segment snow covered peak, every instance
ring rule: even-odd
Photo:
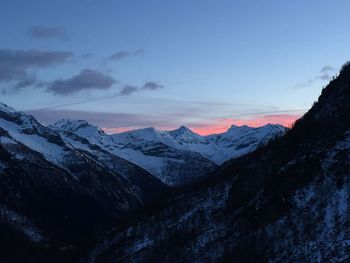
[[[51,127],[58,129],[75,133],[80,136],[87,138],[102,137],[106,134],[96,126],[95,126],[84,120],[75,120],[63,119],[53,124]]]
[[[187,131],[192,132],[190,129],[185,126],[182,126],[177,129],[177,130],[185,132],[189,132]]]
[[[53,124],[52,126],[53,126],[60,129],[72,132],[74,132],[81,128],[84,128],[88,126],[92,126],[87,121],[83,120],[75,120],[65,119],[61,119]]]
[[[152,127],[147,127],[149,128],[140,129],[111,135],[116,142],[121,143],[140,143],[142,144],[150,142],[163,143],[167,145],[175,146],[174,145],[174,141],[173,139],[167,131],[159,131]]]
[[[269,124],[271,123],[267,124],[258,128],[269,131],[284,132],[286,131],[286,127],[283,126],[279,124]]]
[[[283,133],[286,131],[286,127],[283,126],[278,124],[266,124],[266,125],[258,127],[252,127],[245,125],[240,126],[234,125],[233,125],[222,135],[228,135],[232,136],[233,135],[238,136],[243,134],[255,132],[272,133]]]
[[[158,131],[153,127],[148,127],[146,128],[135,130],[135,133],[142,135],[142,134],[147,135],[157,135],[158,133]]]
[[[137,139],[157,140],[159,139],[159,133],[156,129],[152,127],[147,127],[149,128],[145,128],[129,131],[124,132],[111,135],[115,138],[126,139],[132,139],[130,140]]]
[[[184,126],[182,126],[177,129],[171,131],[169,132],[175,135],[176,134],[196,134],[193,131],[188,128]]]
[[[0,103],[0,111],[10,113],[18,112],[17,111],[5,104],[1,102]]]
[[[247,131],[255,128],[251,127],[250,127],[246,125],[239,126],[237,125],[230,125],[232,126],[228,129],[226,133],[235,133],[245,131]]]
[[[202,136],[194,132],[188,128],[184,126],[182,126],[179,128],[168,132],[172,138],[173,138],[179,142],[181,143],[185,142],[189,143],[192,142],[192,143],[201,141],[203,138]]]

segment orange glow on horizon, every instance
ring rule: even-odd
[[[302,116],[302,114],[295,115],[289,114],[276,114],[278,115],[256,116],[250,119],[224,119],[220,120],[220,123],[201,127],[193,128],[192,130],[197,133],[201,135],[207,135],[221,133],[225,132],[229,129],[232,124],[239,126],[246,125],[252,127],[259,127],[263,126],[267,124],[278,124],[282,125],[286,127],[291,127],[294,122]]]
[[[252,127],[258,127],[263,126],[267,124],[278,124],[282,125],[286,127],[290,127],[294,122],[302,116],[302,114],[295,115],[289,114],[279,114],[275,115],[257,116],[249,119],[233,119],[229,118],[221,119],[216,120],[213,124],[193,125],[189,125],[189,128],[193,131],[201,135],[206,135],[223,133],[227,131],[233,124],[239,126],[246,125]],[[136,129],[140,129],[142,127],[122,127],[118,128],[102,128],[108,134],[119,133]],[[171,130],[176,128],[161,127],[157,127],[158,129],[163,130]]]

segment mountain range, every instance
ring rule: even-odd
[[[2,261],[12,261],[15,255],[15,261],[25,261],[28,256],[44,261],[53,254],[58,262],[77,259],[87,252],[87,248],[91,246],[99,235],[117,225],[122,224],[136,213],[157,202],[159,198],[164,198],[173,195],[172,187],[184,186],[201,181],[216,170],[227,158],[240,156],[252,151],[272,138],[285,133],[285,128],[277,125],[269,125],[261,128],[233,127],[226,133],[218,135],[201,136],[184,127],[173,131],[158,131],[153,128],[149,128],[117,134],[108,135],[98,128],[84,121],[61,120],[50,126],[44,126],[33,117],[0,103],[0,228],[1,232],[0,245],[4,252],[1,256]],[[220,148],[225,149],[225,154],[219,154]],[[16,249],[24,253],[15,253]]]
[[[286,128],[280,125],[267,125],[262,127],[254,128],[246,126],[233,126],[225,133],[206,136],[202,136],[193,132],[189,129],[183,126],[178,129],[170,131],[159,131],[153,128],[148,128],[109,135],[105,133],[100,129],[82,120],[69,120],[63,119],[50,126],[62,135],[71,144],[79,148],[75,140],[69,137],[72,133],[87,140],[92,144],[97,145],[108,152],[121,157],[141,167],[158,178],[166,184],[170,186],[180,186],[197,181],[216,169],[227,160],[241,156],[248,153],[265,144],[270,140],[285,133]]]

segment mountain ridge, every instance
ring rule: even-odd
[[[281,136],[287,129],[280,125],[267,125],[256,128],[245,126],[240,127],[236,126],[232,126],[226,133],[203,136],[195,133],[185,126],[169,131],[159,131],[152,127],[140,129],[108,135],[96,126],[81,121],[67,120],[61,120],[50,126],[58,129],[67,130],[87,139],[92,143],[98,145],[111,153],[121,157],[143,168],[170,186],[182,186],[189,183],[193,183],[198,180],[202,180],[206,175],[212,172],[221,164],[230,159],[235,158],[248,153],[265,144],[270,140],[277,136]]]

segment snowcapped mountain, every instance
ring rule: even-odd
[[[73,178],[79,181],[79,172],[71,168],[74,163],[74,167],[82,157],[90,159],[98,165],[103,165],[122,176],[126,180],[132,180],[135,185],[138,178],[146,183],[147,180],[150,185],[146,188],[161,188],[165,186],[161,182],[145,171],[133,164],[119,157],[112,155],[95,145],[90,144],[87,140],[74,134],[67,132],[62,137],[58,132],[51,128],[43,126],[32,117],[16,111],[2,104],[0,110],[0,128],[8,132],[9,136],[26,146],[32,150],[42,154],[45,159],[71,174]],[[76,122],[82,127],[92,128],[85,122]],[[138,194],[147,195],[143,190],[141,186],[137,190]],[[154,189],[150,192],[154,193]],[[102,131],[100,135],[104,133]]]
[[[39,247],[44,255],[52,245],[59,251],[63,247],[69,247],[69,253],[76,253],[81,244],[91,242],[96,235],[122,219],[130,213],[138,209],[167,190],[166,186],[157,179],[142,169],[89,143],[76,135],[63,137],[54,130],[40,124],[34,118],[0,103],[0,229],[2,233],[11,233],[11,237],[23,240],[23,246],[28,249],[33,246]],[[5,234],[0,239],[1,244],[11,241]],[[83,241],[75,238],[82,235]]]
[[[62,120],[57,122],[52,126],[57,130],[73,133],[87,140],[91,143],[114,155],[118,156],[135,164],[141,167],[155,176],[168,185],[173,186],[178,186],[190,183],[204,177],[209,173],[215,170],[218,166],[205,157],[198,153],[183,149],[177,147],[176,143],[168,132],[161,132],[157,131],[153,128],[142,129],[131,132],[112,135],[108,135],[98,128],[83,121]]]
[[[193,132],[186,127],[182,127],[169,133],[175,140],[178,146],[184,149],[190,150],[201,154],[219,165],[231,159],[239,157],[253,151],[259,147],[265,144],[270,140],[278,136],[282,135],[286,132],[286,128],[280,125],[275,125],[270,124],[256,128],[245,126],[238,126],[232,125],[227,132],[220,134],[215,134],[207,136],[201,136]]]
[[[219,165],[233,158],[237,158],[254,150],[261,145],[266,144],[269,140],[282,135],[286,132],[286,128],[280,125],[275,125],[269,124],[264,126],[256,128],[245,126],[238,126],[232,125],[230,129],[226,132],[221,134],[215,134],[206,136],[202,136],[193,132],[188,128],[183,126],[178,129],[170,131],[158,131],[153,128],[149,128],[125,132],[117,134],[113,134],[114,141],[123,147],[127,147],[132,145],[135,147],[140,146],[143,148],[149,146],[150,143],[161,143],[177,149],[199,153],[210,160]]]
[[[96,144],[90,143],[86,138],[78,136],[77,134],[51,126],[51,129],[55,131],[60,134],[61,138],[68,144],[90,156],[94,159],[107,166],[110,170],[119,174],[125,179],[132,183],[134,187],[134,192],[135,190],[144,202],[150,202],[168,188],[158,179],[141,168],[140,167],[105,150]]]
[[[219,165],[230,159],[239,157],[252,151],[264,144],[274,137],[279,136],[285,133],[286,128],[279,125],[268,125],[257,128],[232,126],[226,133],[206,136],[202,136],[183,126],[178,129],[170,131],[159,131],[153,128],[148,128],[130,131],[111,135],[107,135],[101,130],[85,121],[61,120],[52,125],[58,130],[68,131],[88,140],[90,143],[95,144],[107,151],[138,165],[157,177],[167,184],[173,186],[178,186],[192,182],[204,176],[212,171]]]
[[[350,262],[350,256],[350,130],[350,64],[346,64],[336,78],[324,89],[316,104],[283,136],[249,154],[225,163],[207,183],[196,188],[191,192],[184,192],[150,215],[141,217],[133,223],[117,230],[102,242],[90,253],[89,262],[116,262],[120,261],[137,262],[284,262]]]

